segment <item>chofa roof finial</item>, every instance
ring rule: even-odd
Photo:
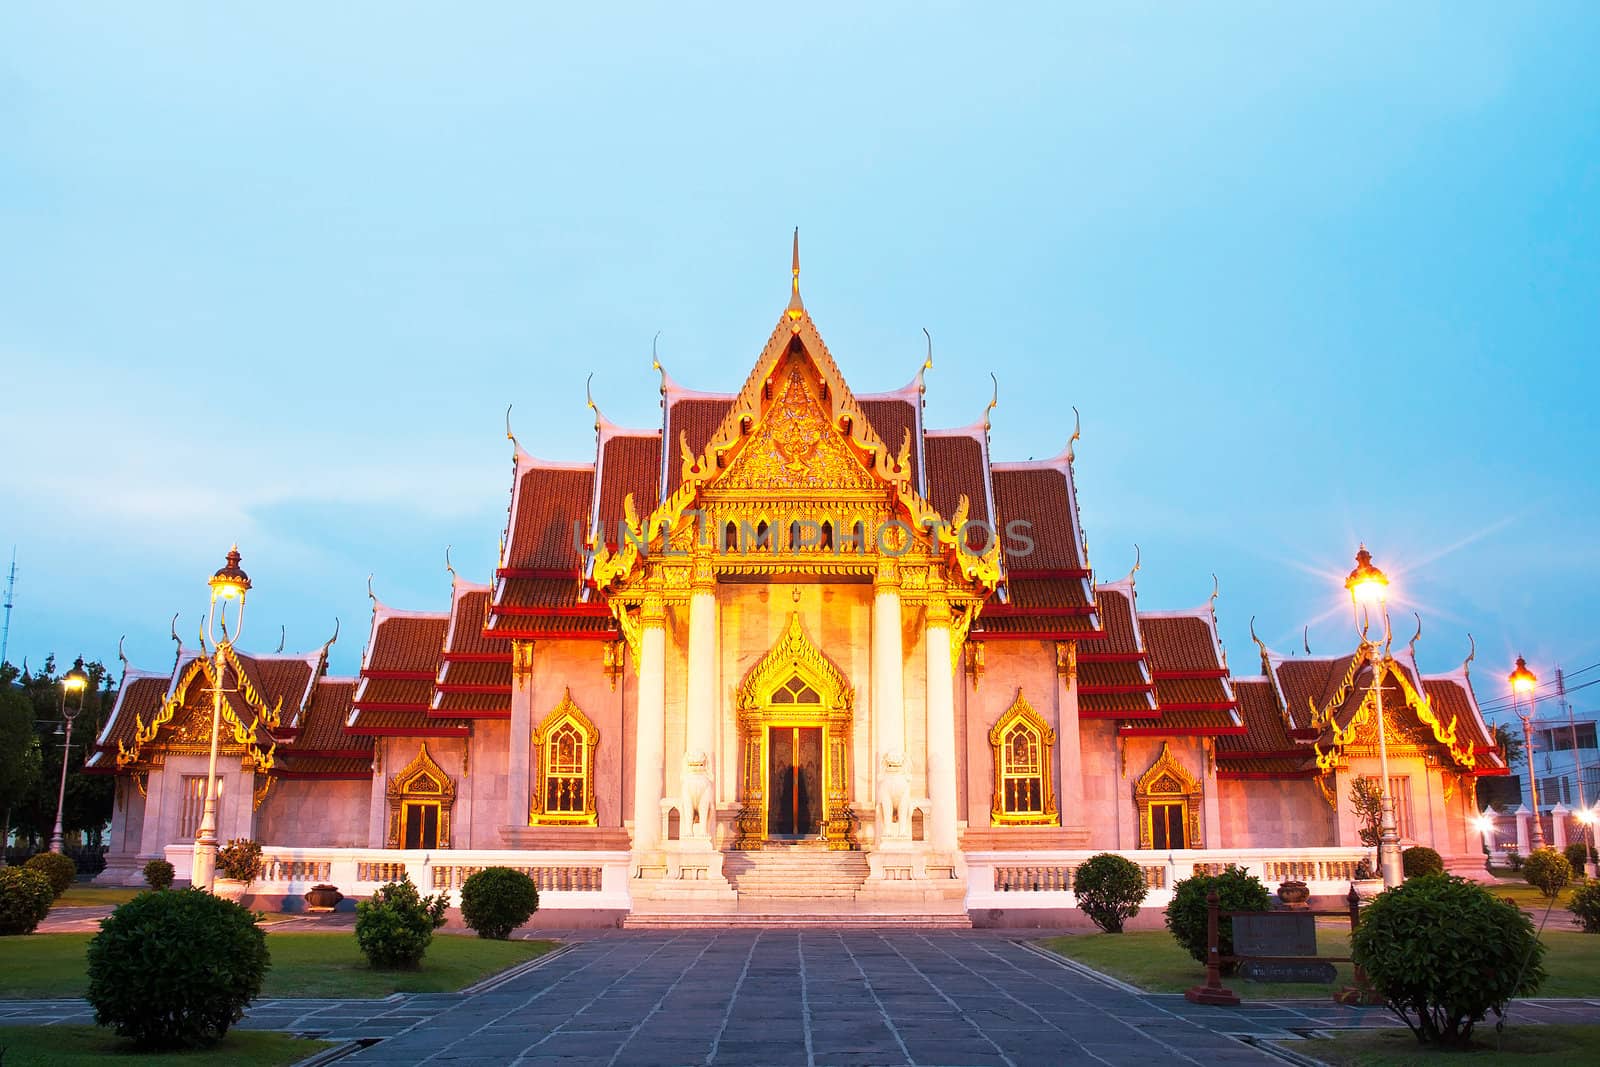
[[[792,266],[792,294],[786,312],[792,323],[792,329],[798,330],[798,323],[804,310],[801,298],[799,281],[800,275],[800,268],[798,227],[795,227],[793,239]]]
[[[367,580],[367,593],[373,604],[373,611],[375,614],[381,604],[375,594],[373,586],[373,574],[369,573]]]
[[[507,439],[511,441],[516,449],[520,449],[520,445],[516,438],[512,429],[510,417],[513,405],[508,403],[505,415],[505,432]]]
[[[280,624],[280,641],[275,654],[279,654],[283,653],[286,643],[286,624]]]
[[[992,384],[992,396],[984,411],[983,423],[986,433],[991,427],[990,413],[998,406],[998,381],[996,376],[992,371],[990,373]]]
[[[445,564],[447,572],[449,573],[453,583],[457,576],[452,564],[451,557],[451,545],[447,545],[445,551]]]
[[[1303,629],[1303,646],[1305,653],[1309,656],[1313,655],[1309,645],[1309,623]]]
[[[1256,633],[1254,625],[1256,616],[1252,616],[1249,625],[1249,630],[1252,640],[1257,644],[1263,658],[1263,663],[1265,663],[1269,654],[1267,646],[1259,637]]]
[[[652,339],[652,369],[659,373],[661,377],[660,392],[665,396],[668,384],[668,376],[658,356],[657,345],[662,330],[657,330]]]
[[[1127,581],[1132,582],[1135,576],[1142,566],[1142,551],[1139,545],[1135,542],[1135,560],[1126,578]]]
[[[1409,644],[1411,656],[1415,661],[1415,646],[1422,634],[1422,623],[1420,618],[1420,614],[1414,611],[1413,613],[1417,623],[1417,628],[1415,633]]]
[[[1475,641],[1472,634],[1468,631],[1469,645],[1469,653],[1463,662],[1462,669],[1464,673],[1469,672],[1470,664],[1474,661],[1476,652]]]
[[[1073,405],[1074,419],[1074,430],[1068,441],[1066,451],[1068,464],[1073,463],[1075,459],[1075,443],[1081,438],[1081,419],[1077,408]]]

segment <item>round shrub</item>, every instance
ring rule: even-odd
[[[475,930],[480,938],[505,940],[512,931],[526,922],[538,908],[539,901],[537,887],[529,876],[519,871],[504,867],[490,867],[472,874],[461,887],[461,912],[465,924]]]
[[[175,870],[172,864],[163,859],[153,859],[145,864],[143,868],[143,876],[145,881],[152,889],[163,890],[170,887],[175,877]]]
[[[44,852],[30,857],[23,866],[28,869],[34,870],[44,875],[51,885],[55,897],[61,896],[75,880],[77,875],[77,865],[70,857],[60,853]]]
[[[444,924],[449,894],[422,897],[407,877],[388,883],[379,888],[370,900],[357,902],[356,936],[360,947],[373,967],[383,969],[413,969],[419,966],[433,935],[433,930]]]
[[[1125,920],[1136,915],[1147,893],[1144,871],[1137,864],[1119,855],[1104,853],[1092,857],[1076,868],[1072,886],[1079,908],[1102,930],[1109,933],[1122,933]]]
[[[1588,880],[1574,890],[1568,905],[1568,910],[1574,914],[1584,931],[1591,933],[1600,933],[1600,881]]]
[[[258,994],[270,961],[264,933],[252,911],[200,889],[190,888],[171,892],[144,892],[114,910],[88,945],[88,999],[95,1009],[95,1021],[147,1049],[209,1046],[222,1038]]]
[[[1352,937],[1352,955],[1380,996],[1423,1043],[1459,1047],[1469,1046],[1473,1025],[1491,1011],[1501,1015],[1508,999],[1534,994],[1545,975],[1542,965],[1544,949],[1529,918],[1516,905],[1471,882],[1441,873],[1414,878],[1381,894],[1362,910],[1360,924]]]
[[[1572,869],[1565,856],[1550,847],[1533,851],[1524,862],[1523,875],[1526,881],[1540,890],[1545,897],[1553,899],[1572,879]]]
[[[56,895],[47,877],[37,870],[24,867],[0,867],[0,936],[23,935],[31,933],[48,914]]]
[[[1423,875],[1444,873],[1444,865],[1440,854],[1434,849],[1424,846],[1414,846],[1404,850],[1402,854],[1403,875],[1407,878],[1418,877]]]
[[[1588,845],[1583,841],[1568,843],[1563,852],[1575,876],[1584,873],[1588,855]]]
[[[1241,868],[1230,864],[1222,873],[1215,875],[1195,875],[1176,884],[1173,898],[1166,911],[1166,925],[1178,942],[1199,962],[1205,963],[1207,958],[1207,894],[1213,890],[1219,894],[1221,911],[1265,911],[1270,909],[1270,895],[1261,881]],[[1219,918],[1218,935],[1219,953],[1224,957],[1232,954],[1231,919]],[[1222,963],[1222,974],[1232,974],[1235,964]]]

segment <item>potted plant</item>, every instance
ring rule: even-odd
[[[251,839],[234,839],[218,851],[213,889],[215,895],[236,902],[241,899],[249,885],[260,873],[263,865],[261,845]]]
[[[1278,888],[1277,895],[1283,906],[1288,909],[1305,909],[1311,893],[1307,883],[1301,880],[1288,880],[1281,883]]]
[[[309,910],[314,911],[332,911],[344,898],[343,894],[334,886],[330,884],[317,884],[303,895]]]

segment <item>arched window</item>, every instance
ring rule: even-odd
[[[388,848],[429,849],[451,847],[451,816],[456,790],[455,783],[433,759],[424,742],[415,758],[400,772],[390,778],[386,792],[389,809],[388,831],[386,843]]]
[[[1202,787],[1171,752],[1169,743],[1163,741],[1163,747],[1155,762],[1136,783],[1134,796],[1139,824],[1139,847],[1143,849],[1174,850],[1202,848],[1201,821]]]
[[[989,737],[993,753],[995,776],[991,816],[993,825],[1060,825],[1053,789],[1052,759],[1055,733],[1030,705],[1019,688],[1011,706],[990,731]]]
[[[797,675],[791,678],[782,686],[775,690],[772,696],[772,704],[789,704],[812,705],[821,704],[821,699],[816,690]]]
[[[595,825],[597,821],[595,798],[594,758],[599,738],[598,730],[574,703],[568,688],[561,701],[533,736],[533,760],[536,776],[530,808],[530,825]]]

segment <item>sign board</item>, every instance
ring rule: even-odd
[[[1247,915],[1237,915],[1232,918],[1232,938],[1234,955],[1242,957],[1308,957],[1317,955],[1315,918],[1309,914],[1285,911]]]
[[[1268,959],[1258,960],[1248,960],[1240,964],[1238,969],[1241,977],[1252,982],[1317,983],[1331,984],[1336,980],[1337,972],[1334,964],[1327,962],[1290,962]]]

